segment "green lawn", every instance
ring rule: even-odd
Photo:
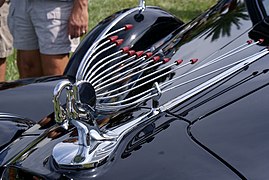
[[[146,5],[153,6],[157,6],[161,7],[166,10],[175,15],[185,22],[190,20],[214,4],[218,0],[146,0]],[[123,9],[137,6],[139,1],[137,0],[101,0],[103,1],[97,0],[89,0],[89,29],[93,28],[96,24],[106,17],[118,11]],[[16,65],[16,55],[14,54],[8,58],[7,71],[7,80],[15,80],[19,78],[18,73]]]

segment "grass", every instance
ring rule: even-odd
[[[185,22],[187,22],[217,2],[217,0],[159,0],[146,0],[146,5],[153,6],[158,6],[173,14]],[[89,0],[89,29],[91,29],[99,22],[106,17],[118,11],[123,9],[137,6],[139,1],[137,0],[101,0],[103,1],[97,0]],[[7,67],[7,71],[6,80],[10,81],[11,80],[15,80],[19,78],[18,72],[16,64],[16,57],[15,53],[8,58]]]
[[[7,81],[14,80],[18,79],[19,78],[18,69],[16,63],[16,54],[15,52],[10,56],[8,57],[7,62],[6,78]]]

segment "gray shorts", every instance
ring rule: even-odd
[[[10,9],[8,19],[8,23],[9,27],[14,39],[14,48],[21,50],[34,50],[39,49],[42,54],[50,55],[65,54],[75,50],[79,43],[79,38],[71,39],[68,34],[68,22],[71,11],[73,7],[73,1],[49,0],[11,0]]]
[[[0,9],[0,58],[4,58],[12,54],[13,52],[12,41],[12,37],[9,31],[7,24],[8,6],[10,6],[6,3],[4,3],[2,7]]]

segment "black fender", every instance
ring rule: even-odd
[[[86,35],[73,55],[70,59],[64,74],[70,77],[75,79],[75,77],[79,67],[81,61],[87,52],[96,42],[100,40],[100,37],[106,33],[109,34],[109,33],[125,27],[126,29],[113,35],[117,35],[119,39],[123,39],[123,41],[116,47],[106,53],[109,54],[127,46],[136,51],[144,51],[151,48],[153,44],[165,37],[183,24],[183,22],[167,12],[157,7],[147,7],[144,11],[140,13],[139,8],[127,9],[116,13],[112,15],[105,19],[101,22],[91,31]]]

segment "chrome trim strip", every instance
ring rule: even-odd
[[[83,138],[78,141],[85,141],[85,143],[88,143],[87,138],[85,135],[90,133],[84,133],[87,132],[92,132],[91,137],[97,137],[93,139],[90,139],[90,143],[86,146],[81,144],[78,142],[61,142],[55,146],[52,153],[54,158],[57,163],[61,168],[78,169],[85,169],[89,168],[94,167],[99,163],[106,159],[107,157],[111,156],[125,135],[134,129],[140,124],[148,120],[153,115],[151,111],[136,119],[114,129],[106,132],[105,137],[99,138],[101,136],[96,131],[85,126],[81,126],[80,122],[72,120],[76,127],[80,127],[86,131],[84,132],[79,130],[79,138]],[[154,114],[155,117],[158,114]]]
[[[0,112],[0,119],[3,118],[14,118],[25,119],[25,118],[20,116],[9,113],[4,113]]]
[[[252,57],[238,64],[222,73],[211,79],[205,82],[189,91],[168,102],[161,106],[159,108],[160,111],[163,112],[172,108],[179,104],[203,91],[208,88],[224,79],[229,76],[248,65],[256,61],[269,53],[268,49],[264,49],[264,50],[258,53],[257,53]]]
[[[100,85],[102,87],[96,86],[100,88],[97,88],[96,89],[97,92],[116,83],[117,83],[129,78],[138,74],[145,71],[146,70],[148,70],[160,65],[164,63],[161,62],[158,62],[154,64],[145,68],[143,68],[143,69],[130,74],[125,76],[110,83],[105,85],[103,84],[107,83],[107,81],[103,82]],[[128,69],[128,73],[129,71],[131,72],[140,67],[146,66],[144,65],[147,63],[143,64],[136,66],[136,67],[129,70]],[[121,74],[117,75],[119,76],[113,76],[116,77],[120,77],[123,75]],[[101,96],[104,94],[100,94],[97,96]],[[124,74],[126,73],[125,71]],[[115,79],[114,77],[113,79]],[[110,79],[109,80],[110,82]],[[105,86],[102,86],[103,85]]]
[[[111,66],[96,76],[94,76],[90,81],[94,87],[96,84],[97,83],[110,76],[122,70],[135,63],[136,63],[140,60],[144,60],[145,58],[134,59],[136,58],[135,54],[134,56],[132,56],[124,60],[122,60],[119,62]],[[118,68],[112,72],[105,74],[107,72],[118,66],[119,66],[124,63],[126,63],[126,62],[128,63]],[[101,65],[98,69],[99,71],[99,68],[103,67],[103,65]],[[99,78],[98,80],[94,82],[97,78]],[[120,58],[121,58],[124,56],[122,55]],[[100,77],[101,76],[103,77]]]
[[[88,50],[82,60],[79,66],[76,77],[77,80],[83,80],[82,77],[84,77],[86,72],[85,72],[86,70],[84,69],[86,65],[88,60],[92,55],[95,51],[94,50],[96,47],[100,42],[101,40],[105,39],[107,34],[115,25],[116,24],[125,17],[134,12],[140,9],[137,6],[137,8],[134,8],[127,11],[118,17],[107,27],[104,30],[96,39],[97,39],[93,44]],[[89,64],[91,63],[90,61]],[[109,33],[108,35],[110,35]]]
[[[70,139],[58,144],[54,147],[52,155],[59,166],[63,168],[76,169],[85,169],[94,167],[112,155],[125,135],[143,123],[163,112],[172,108],[190,98],[198,94],[228,77],[241,70],[245,67],[256,61],[269,53],[268,49],[265,49],[255,54],[212,71],[167,89],[162,90],[168,83],[161,84],[155,83],[155,88],[150,88],[150,92],[146,91],[145,95],[133,102],[123,105],[110,106],[109,103],[97,103],[95,108],[99,111],[107,111],[112,110],[114,111],[118,109],[143,102],[146,100],[153,99],[153,104],[151,110],[136,119],[135,119],[113,129],[108,129],[101,131],[95,121],[94,116],[82,116],[86,113],[90,114],[92,113],[87,111],[95,111],[92,109],[79,109],[86,106],[79,106],[80,102],[79,91],[79,85],[82,83],[89,83],[85,81],[79,81],[72,85],[67,79],[56,86],[54,93],[54,100],[57,106],[55,115],[63,119],[57,121],[61,123],[71,123],[78,129],[78,139],[74,142],[74,138]],[[208,80],[172,100],[171,100],[160,106],[158,104],[158,100],[162,94],[185,84],[215,73],[221,71],[218,75]],[[66,89],[67,99],[65,110],[58,101],[63,89]],[[202,67],[206,67],[219,61],[221,58],[217,60],[212,60],[202,66]],[[56,111],[58,110],[63,111],[63,115],[59,112]],[[197,70],[201,69],[201,66],[195,69]],[[173,79],[167,82],[171,83]],[[122,103],[122,101],[118,101],[117,103]]]
[[[207,73],[197,77],[184,82],[176,85],[170,88],[166,89],[162,91],[161,92],[164,93],[179,87],[195,81],[207,76],[211,75],[215,73],[224,69],[230,68],[229,67],[239,63],[240,62],[242,62],[242,59],[241,61],[233,63],[223,67]],[[132,100],[134,96],[131,97],[127,99],[125,99],[121,101],[117,101],[112,103],[102,103],[102,105],[108,106],[112,106],[118,104],[124,103],[124,102]],[[145,96],[144,99],[141,99],[141,103],[142,102],[146,100],[154,97],[158,95],[158,93],[151,93],[152,94],[145,99]],[[151,92],[156,88],[151,88],[150,91],[145,91],[147,92]],[[160,85],[156,86],[160,89],[163,86],[158,86]],[[101,99],[105,99],[108,97],[103,97],[105,98],[99,98]],[[111,96],[107,96],[111,98],[113,97]],[[138,94],[141,96],[142,93]],[[156,90],[160,92],[160,90]],[[144,92],[143,93],[144,95]],[[125,105],[124,106],[125,108]]]
[[[185,76],[195,72],[199,70],[207,67],[229,57],[233,55],[249,48],[259,43],[260,42],[255,42],[255,43],[248,45],[244,47],[243,46],[245,45],[238,46],[242,49],[236,48],[234,49],[216,58],[215,58],[212,60],[199,67],[192,70],[186,73],[176,77],[169,81],[163,83],[162,85],[165,86],[168,84],[170,84],[172,80],[173,81],[178,80],[180,78],[185,77]],[[249,57],[242,59],[244,60],[248,58],[251,58]]]
[[[112,57],[121,53],[121,51],[118,51],[118,52],[111,54],[111,55],[104,58],[100,60],[95,64],[93,65],[91,69],[92,70],[92,74],[91,72],[89,79],[88,77],[88,81],[93,82],[96,78],[100,76],[100,74],[102,74],[105,72],[103,71],[99,74],[96,76],[94,76],[97,72],[110,63],[119,59],[123,58],[128,55],[127,54],[123,54],[113,58],[105,62],[104,61],[110,58],[111,57]],[[121,63],[125,63],[123,62],[127,60],[125,60],[120,62],[117,64]],[[107,68],[109,69],[110,68],[112,67]],[[107,70],[107,69],[105,70],[106,72]],[[95,68],[97,69],[94,69]]]
[[[233,55],[251,47],[259,43],[259,41],[256,42],[251,44],[247,43],[244,44],[216,58],[215,58],[201,66],[190,71],[186,73],[176,77],[160,85],[161,87],[162,88],[163,88],[174,81],[186,76],[199,70],[207,67]],[[116,89],[111,90],[107,92],[100,94],[97,95],[98,99],[106,99],[116,97],[125,93],[130,92],[130,91],[138,88],[142,86],[136,87],[134,87],[126,91],[117,93],[117,94],[112,95],[105,97],[101,97],[110,94],[130,85],[131,85],[132,82],[129,83],[120,87]],[[115,77],[115,76],[108,80],[99,84],[95,87],[97,92],[99,90],[98,87],[108,82],[113,79],[114,79],[123,75],[125,73],[123,73],[119,75]],[[163,77],[161,76],[166,75],[179,69],[185,66],[191,64],[189,63],[186,64],[182,65],[162,75],[158,76],[158,78]],[[149,83],[150,82],[145,82],[144,85],[147,83]],[[150,83],[152,81],[151,79]],[[243,59],[244,60],[247,58]]]
[[[143,66],[145,66],[151,62],[145,62],[135,67],[127,70],[117,75],[116,75],[109,79],[104,81],[99,84],[98,83],[95,87],[97,92],[99,90],[98,88],[104,84],[107,84],[109,81],[114,80],[125,75],[126,74],[127,74]],[[123,69],[128,68],[128,66],[129,66],[137,62],[145,60],[145,57],[142,57],[140,58],[129,63],[128,63],[117,70],[116,70],[111,73],[108,74],[111,75],[115,73],[116,72],[118,72]],[[104,88],[104,86],[100,88],[100,89]],[[131,59],[133,57],[132,55]],[[106,85],[105,85],[106,87],[108,86]],[[99,78],[102,79],[104,78]],[[107,75],[106,77],[108,77]],[[120,62],[119,63],[120,65]]]
[[[97,52],[91,59],[91,60],[94,59],[104,52],[116,46],[115,42],[114,44],[111,45]],[[89,81],[90,76],[89,78],[92,69],[91,69],[89,70],[87,71],[89,72],[85,72],[85,76],[83,76],[83,80],[85,80]],[[90,65],[90,64],[89,62],[88,66],[85,67],[85,69],[88,69]]]
[[[186,63],[186,64],[181,65],[174,69],[160,75],[150,80],[138,85],[138,86],[133,87],[125,91],[117,93],[117,94],[112,95],[104,97],[105,96],[105,95],[110,94],[130,85],[136,82],[144,79],[144,77],[131,82],[124,85],[120,87],[104,93],[100,94],[98,94],[97,99],[106,99],[116,97],[118,96],[126,93],[136,89],[156,80],[175,71],[188,65],[190,65],[190,63]],[[158,71],[156,71],[157,73],[164,70],[168,67],[170,67],[170,66],[166,66]],[[155,74],[155,71],[154,73],[145,76],[145,79],[153,74]],[[159,65],[163,63],[161,61],[160,63],[156,65]],[[175,64],[171,64],[171,66],[172,66],[176,65]],[[116,81],[110,84],[110,85],[116,82],[118,81]],[[146,68],[142,70],[144,71]],[[99,97],[102,96],[104,96],[103,97]],[[98,88],[97,91],[99,90]]]

